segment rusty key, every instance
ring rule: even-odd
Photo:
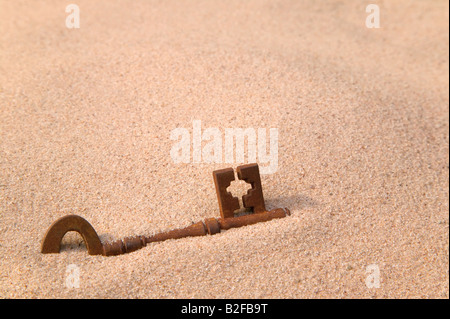
[[[289,209],[276,208],[270,211],[266,211],[258,165],[254,163],[237,167],[236,171],[239,179],[251,184],[252,188],[242,198],[244,207],[252,209],[252,214],[236,217],[233,212],[240,208],[238,198],[233,196],[227,189],[231,182],[235,180],[234,171],[230,168],[214,171],[213,175],[218,199],[221,218],[209,218],[184,228],[167,231],[150,236],[138,236],[128,237],[111,242],[102,244],[93,227],[82,217],[75,215],[64,216],[53,223],[48,230],[42,243],[41,253],[56,253],[60,251],[61,240],[68,231],[76,231],[81,234],[86,244],[89,254],[94,255],[113,256],[132,252],[144,247],[149,243],[195,236],[213,235],[227,229],[251,225],[257,223],[285,217],[290,215]]]

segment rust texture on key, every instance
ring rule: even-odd
[[[202,222],[199,222],[187,227],[181,229],[177,229],[166,232],[160,233],[146,238],[146,242],[148,243],[162,241],[169,239],[177,239],[186,237],[201,236],[206,235],[207,233],[205,226]]]
[[[167,231],[150,236],[139,236],[129,237],[102,244],[93,227],[82,217],[75,215],[70,215],[60,218],[49,227],[42,244],[42,253],[59,253],[62,237],[69,231],[76,231],[80,233],[86,243],[89,254],[94,255],[114,256],[132,252],[144,247],[149,243],[195,236],[213,235],[232,228],[236,228],[285,217],[290,215],[289,209],[277,208],[266,212],[258,164],[249,164],[236,167],[238,178],[249,183],[253,187],[242,197],[244,208],[252,208],[252,213],[244,216],[235,217],[233,212],[239,209],[239,202],[237,197],[233,197],[226,189],[235,178],[233,168],[224,169],[213,172],[214,179],[220,210],[221,218],[209,218],[184,228]]]
[[[213,175],[217,196],[219,204],[220,213],[222,218],[230,218],[234,217],[234,211],[239,210],[239,201],[237,197],[233,197],[231,193],[226,190],[230,186],[231,182],[235,180],[234,171],[231,167],[226,169],[223,169],[214,171]]]
[[[42,253],[59,253],[62,239],[67,232],[72,231],[76,231],[82,236],[87,247],[88,253],[91,255],[99,255],[103,254],[102,244],[96,232],[89,222],[88,222],[82,217],[75,215],[67,215],[57,220],[51,225],[46,234],[42,243],[41,250]]]
[[[250,164],[246,165],[238,166],[236,170],[239,179],[251,184],[252,188],[248,190],[246,195],[242,196],[243,206],[246,208],[251,208],[254,213],[261,213],[266,211],[262,189],[262,186],[260,177],[259,168],[257,164]]]
[[[108,243],[103,244],[103,256],[113,256],[132,252],[142,248],[146,246],[146,236],[137,236],[133,237],[127,237],[123,239]]]
[[[213,235],[220,232],[220,224],[216,218],[206,218],[204,222],[206,228],[209,235]]]
[[[203,236],[207,234],[207,231],[204,223],[200,222],[187,227],[180,229],[176,229],[166,232],[159,233],[149,237],[143,236],[129,237],[110,243],[106,243],[104,246],[104,256],[113,256],[128,253],[139,249],[146,246],[149,243],[155,242],[159,242],[171,239],[178,239],[186,237]]]
[[[290,212],[287,208],[285,209],[279,208],[266,212],[230,218],[222,218],[218,219],[214,218],[206,218],[203,222],[199,222],[187,227],[157,234],[149,237],[142,236],[130,237],[104,244],[104,256],[116,256],[134,251],[146,246],[146,244],[154,242],[159,242],[172,239],[178,239],[187,237],[211,235],[221,232],[221,230],[227,230],[232,228],[236,228],[254,224],[288,216]]]

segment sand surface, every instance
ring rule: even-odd
[[[449,36],[448,1],[371,1],[380,5],[381,29],[365,28],[367,1],[192,1],[75,1],[80,8],[80,29],[68,29],[65,25],[67,1],[0,1],[0,297],[5,298],[347,298],[449,298]],[[290,207],[293,216],[214,235],[155,243],[133,253],[114,257],[89,256],[79,234],[72,232],[64,236],[61,254],[40,254],[40,242],[51,222],[69,213],[81,215],[93,225],[103,241],[141,234],[147,235],[220,216],[211,171],[235,166],[239,164],[174,163],[169,153],[174,143],[169,136],[176,126],[192,131],[193,120],[201,120],[202,128],[278,128],[278,172],[261,176],[267,208]],[[367,286],[368,265],[377,265],[380,276],[380,288]],[[67,283],[69,264],[79,269],[79,288],[68,288]]]

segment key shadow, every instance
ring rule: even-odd
[[[299,210],[316,206],[320,203],[308,196],[300,194],[296,195],[272,197],[271,196],[265,198],[266,209],[269,210],[276,208],[282,208],[286,207],[292,211],[295,210]]]
[[[60,248],[60,252],[70,251],[68,252],[77,251],[86,251],[87,253],[87,247],[82,235],[75,231],[68,231],[63,237],[61,241]],[[98,236],[101,242],[103,243],[111,241],[114,239],[111,235],[107,234],[99,234]]]
[[[288,208],[291,212],[295,210],[299,210],[316,206],[320,203],[308,196],[300,194],[297,195],[270,197],[265,198],[265,205],[267,210],[269,211],[273,209],[280,208]],[[239,210],[234,211],[234,216],[237,217],[247,215],[252,213],[251,209],[241,207]]]

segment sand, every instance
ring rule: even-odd
[[[448,2],[444,1],[165,1],[75,1],[80,9],[80,29],[69,29],[65,27],[67,1],[0,1],[0,298],[449,298],[449,43]],[[66,214],[80,214],[92,224],[103,242],[137,234],[147,235],[187,225],[211,217],[220,216],[212,176],[212,170],[236,166],[240,163],[174,163],[169,153],[174,144],[169,135],[176,127],[192,130],[193,120],[201,120],[202,128],[278,128],[279,136],[277,172],[261,176],[267,208],[290,207],[293,216],[212,235],[156,243],[130,254],[113,257],[89,256],[79,234],[72,232],[64,236],[61,254],[40,254],[40,242],[51,223]],[[370,29],[365,26],[367,4],[379,4],[381,29]],[[71,267],[78,269],[78,287],[70,279],[77,274]],[[379,269],[379,287],[372,285]]]

